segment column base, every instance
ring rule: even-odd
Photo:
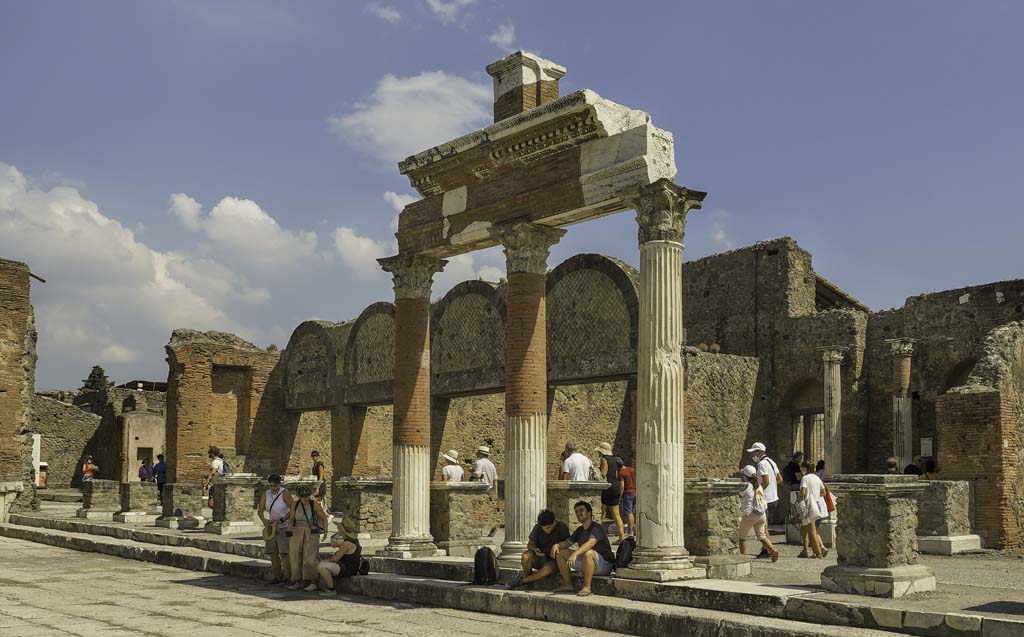
[[[527,544],[520,542],[506,542],[501,545],[499,553],[497,557],[500,565],[504,567],[521,568],[522,560],[522,555],[527,549]]]
[[[159,516],[155,513],[135,511],[117,513],[113,515],[112,521],[126,524],[132,526],[148,526],[153,525]]]
[[[821,584],[826,589],[835,592],[887,598],[897,598],[916,593],[936,590],[936,577],[926,566],[918,565],[888,568],[876,568],[829,566],[821,573]]]
[[[104,521],[112,521],[116,511],[99,511],[99,510],[82,508],[76,511],[76,517],[84,519]]]
[[[179,529],[183,530],[200,528],[204,526],[206,522],[205,518],[192,516],[190,517],[158,517],[155,521],[155,526],[160,528]]]
[[[241,535],[261,535],[263,526],[250,521],[211,521],[206,524],[204,528],[204,532],[222,535],[236,536]]]
[[[418,539],[398,538],[389,538],[389,545],[376,554],[385,557],[404,559],[431,557],[440,557],[445,555],[444,551],[439,549],[433,542],[430,537]]]
[[[982,544],[980,536],[976,535],[963,535],[959,536],[917,536],[919,553],[947,556],[962,553],[981,550]]]
[[[705,569],[707,578],[716,579],[732,579],[749,577],[752,571],[751,566],[752,556],[736,554],[729,555],[697,556],[693,558],[694,565]]]
[[[456,557],[473,557],[478,550],[483,547],[493,547],[488,540],[490,538],[480,538],[473,540],[458,540],[442,541],[437,543],[438,548],[446,555]],[[519,564],[521,567],[521,559]]]
[[[628,568],[616,569],[616,575],[621,578],[661,582],[665,582],[694,579],[702,579],[707,577],[707,572],[705,568],[696,566],[684,549],[646,549],[638,548],[633,555],[633,560]]]

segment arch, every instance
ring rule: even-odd
[[[945,376],[941,390],[939,394],[944,394],[953,388],[966,385],[978,362],[977,358],[973,357],[962,360],[949,369]]]
[[[635,373],[638,326],[638,294],[639,274],[634,268],[619,260],[599,254],[578,254],[564,261],[547,275],[547,325],[548,377],[552,382],[625,375]]]
[[[286,410],[306,410],[327,408],[336,404],[336,348],[327,331],[337,324],[324,321],[304,321],[293,332],[283,355],[284,371],[284,394]]]
[[[395,307],[391,302],[378,302],[366,307],[350,328],[345,352],[345,382],[346,391],[345,402],[352,404],[366,404],[390,402],[393,394]]]
[[[499,389],[504,385],[504,362],[505,288],[493,283],[471,279],[455,286],[433,307],[431,321],[431,355],[432,393],[439,395],[485,391]]]
[[[789,454],[798,451],[804,452],[806,458],[812,462],[816,461],[823,452],[824,441],[823,437],[824,417],[824,386],[821,378],[813,377],[806,377],[791,384],[783,395],[774,439],[779,451],[785,450]]]

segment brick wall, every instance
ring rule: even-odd
[[[0,481],[22,481],[27,488],[18,497],[12,508],[23,508],[36,506],[31,457],[31,437],[25,434],[33,395],[36,354],[35,349],[36,335],[30,297],[29,268],[23,263],[0,259]]]

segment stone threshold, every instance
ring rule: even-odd
[[[652,603],[660,606],[737,614],[781,621],[802,622],[848,630],[880,630],[927,637],[999,637],[1005,635],[1024,636],[1024,621],[953,612],[925,612],[893,606],[890,599],[885,606],[872,605],[869,597],[861,603],[822,598],[822,590],[807,586],[773,586],[752,582],[729,580],[700,580],[685,582],[658,583],[609,577],[594,577],[594,596],[629,603]],[[149,533],[121,525],[92,523],[21,515],[28,518],[34,526],[25,526],[15,523],[0,525],[0,535],[83,551],[90,551],[195,570],[257,578],[263,577],[269,564],[262,556],[262,543],[212,538],[188,537],[185,545],[148,546],[134,537],[148,538],[152,535],[175,536],[166,532]],[[398,559],[375,556],[369,558],[374,576],[406,580],[444,582],[451,586],[464,587],[472,578],[472,561],[465,558],[438,558]],[[526,594],[545,599],[566,598],[541,592],[553,588],[557,583],[552,579],[536,592]],[[498,582],[508,582],[515,576],[516,569],[501,568]],[[260,548],[260,558],[251,558],[248,549],[237,549],[238,545]],[[76,532],[70,528],[86,529],[99,526],[103,534],[90,534],[88,530]],[[472,590],[513,593],[499,588],[476,587]],[[119,528],[117,536],[108,532]]]

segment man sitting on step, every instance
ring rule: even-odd
[[[530,534],[527,550],[522,554],[522,572],[516,575],[515,579],[506,586],[511,590],[525,584],[532,588],[533,583],[553,575],[557,569],[556,561],[552,556],[552,549],[561,542],[568,540],[570,534],[566,523],[556,520],[555,513],[546,509],[539,514],[537,523]]]
[[[593,575],[604,576],[610,575],[614,567],[615,557],[603,526],[593,519],[593,509],[589,502],[581,500],[573,507],[576,516],[581,525],[568,538],[553,547],[552,554],[556,560],[564,583],[557,592],[573,592],[570,571],[570,567],[583,574],[583,585],[576,595],[581,596],[590,596]],[[577,549],[571,552],[567,549],[573,544],[577,545]]]

